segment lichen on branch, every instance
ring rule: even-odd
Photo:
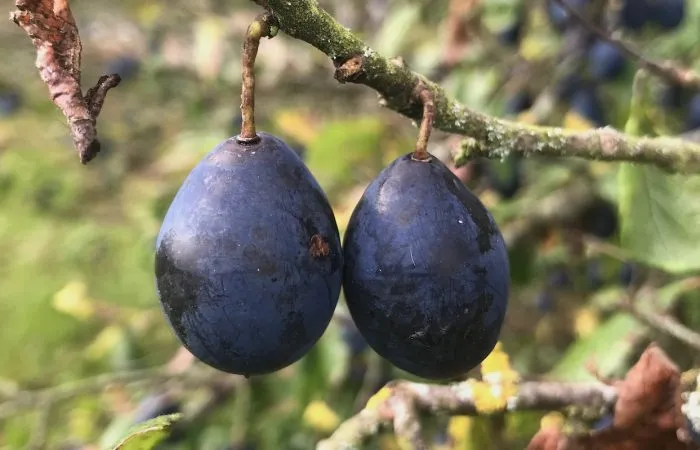
[[[422,116],[422,105],[412,93],[421,81],[432,91],[435,105],[434,128],[470,137],[455,158],[457,165],[462,165],[470,158],[480,156],[499,159],[511,154],[557,157],[575,157],[596,160],[634,162],[654,165],[671,173],[700,173],[700,144],[670,137],[631,137],[609,127],[586,131],[576,131],[553,127],[532,126],[489,116],[473,110],[450,98],[441,87],[403,65],[380,55],[349,30],[340,24],[313,0],[252,0],[275,15],[283,32],[292,37],[307,42],[331,58],[336,68],[335,78],[342,83],[347,82],[363,84],[377,91],[382,97],[382,104],[406,116],[419,121]]]
[[[102,76],[95,86],[91,88],[83,95],[81,84],[81,56],[82,46],[77,26],[73,17],[68,0],[16,0],[15,4],[17,11],[11,13],[10,18],[28,34],[37,50],[36,66],[42,79],[47,86],[52,100],[65,116],[68,122],[76,149],[83,165],[93,159],[100,150],[100,144],[97,139],[96,122],[108,91],[119,84],[121,78],[115,74]]]

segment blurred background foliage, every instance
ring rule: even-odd
[[[327,333],[304,359],[279,373],[222,387],[214,383],[112,386],[107,390],[72,397],[53,406],[45,435],[37,439],[37,409],[13,411],[18,390],[43,388],[103,373],[157,367],[169,362],[180,346],[161,314],[154,287],[153,248],[162,217],[185,175],[216,143],[236,133],[239,125],[240,48],[244,31],[259,9],[245,0],[71,2],[83,37],[83,79],[88,86],[103,73],[120,72],[124,82],[110,94],[98,124],[103,150],[88,166],[79,165],[64,119],[50,101],[34,67],[34,51],[25,34],[9,21],[0,28],[0,47],[5,63],[0,66],[0,313],[5,319],[0,331],[0,449],[24,448],[46,439],[46,448],[110,448],[133,424],[157,415],[182,411],[187,419],[159,449],[308,449],[356,411],[389,379],[412,377],[391,367],[370,350],[354,328],[342,303]],[[698,357],[669,338],[651,331],[616,307],[631,283],[645,286],[639,303],[674,314],[691,329],[700,326],[698,292],[677,281],[678,273],[697,270],[697,260],[678,267],[643,258],[632,261],[619,245],[617,165],[582,161],[509,157],[497,162],[477,161],[455,171],[492,210],[506,235],[534,216],[551,213],[552,196],[585,191],[598,199],[563,223],[539,223],[511,245],[513,289],[502,342],[516,369],[526,379],[592,379],[587,363],[593,361],[602,376],[622,376],[650,339],[657,339],[682,368],[698,364]],[[450,94],[472,108],[496,116],[579,129],[608,125],[623,129],[628,116],[634,65],[603,43],[583,37],[548,1],[486,0],[470,11],[470,1],[324,0],[321,5],[386,57],[402,56],[410,67],[440,81]],[[378,106],[376,94],[363,87],[335,83],[327,56],[283,35],[263,42],[257,63],[257,115],[260,129],[278,134],[299,151],[331,199],[342,232],[363,189],[390,160],[412,149],[417,131],[406,118]],[[541,415],[528,413],[491,418],[426,418],[436,449],[523,448],[539,427]],[[625,34],[651,57],[672,58],[699,69],[700,2],[688,1],[680,25],[659,21],[635,28],[633,11],[627,13]],[[649,113],[656,134],[674,134],[700,126],[700,96],[655,80]],[[459,140],[436,131],[430,151],[447,161]],[[372,441],[367,448],[395,449],[397,444],[389,432]],[[213,398],[220,400],[203,410],[198,406]],[[698,243],[683,241],[691,255]],[[665,260],[678,258],[667,250]]]

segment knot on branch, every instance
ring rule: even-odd
[[[347,59],[335,61],[334,62],[335,69],[334,78],[341,83],[352,82],[358,82],[360,78],[364,73],[363,67],[364,61],[364,57],[361,55],[355,55]]]

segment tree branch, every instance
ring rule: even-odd
[[[654,329],[670,336],[685,344],[693,350],[700,351],[700,334],[688,328],[679,322],[673,317],[660,311],[655,311],[640,307],[635,301],[633,295],[621,302],[621,308],[642,322]],[[700,277],[693,277],[684,281],[688,290],[697,289],[700,285]]]
[[[183,371],[175,371],[165,367],[104,374],[93,377],[66,383],[37,390],[20,390],[0,402],[0,420],[13,416],[23,411],[34,409],[47,404],[55,404],[82,395],[98,392],[110,385],[115,384],[133,385],[137,384],[144,385],[157,385],[168,381],[175,380],[194,385],[210,384],[225,377],[232,376],[215,371],[193,368]]]
[[[312,0],[289,2],[285,0],[252,0],[271,11],[277,18],[282,31],[294,38],[307,42],[330,57],[336,68],[335,78],[342,83],[349,82],[363,84],[377,91],[382,97],[382,103],[405,116],[418,120],[422,118],[422,104],[412,95],[418,83],[423,82],[433,93],[435,105],[435,128],[448,132],[468,136],[473,139],[456,158],[457,165],[463,165],[469,158],[480,156],[499,159],[509,154],[573,157],[610,161],[621,161],[651,164],[669,172],[700,173],[700,145],[670,137],[649,138],[628,136],[609,127],[582,132],[553,127],[532,126],[492,117],[472,110],[448,97],[442,88],[404,66],[384,58],[338,22]]]
[[[337,450],[358,447],[364,440],[377,433],[379,429],[393,423],[395,431],[414,445],[414,448],[421,448],[420,428],[416,418],[416,411],[424,411],[454,415],[478,415],[472,381],[467,381],[449,385],[432,385],[403,381],[393,382],[387,385],[391,393],[381,404],[366,408],[342,424],[333,435],[318,444],[317,450]],[[525,382],[519,385],[517,395],[508,400],[506,411],[544,411],[561,410],[568,406],[600,408],[611,409],[617,400],[617,390],[614,386],[598,383]]]

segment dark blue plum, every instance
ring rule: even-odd
[[[11,90],[0,91],[0,117],[7,117],[13,115],[18,111],[21,106],[21,97],[19,93],[15,91]]]
[[[618,227],[618,218],[616,205],[602,198],[598,198],[587,206],[582,212],[578,224],[582,231],[586,233],[602,239],[608,239],[612,237],[616,234]]]
[[[225,372],[248,375],[270,373],[292,364],[306,354],[327,328],[338,301],[342,274],[342,253],[337,225],[328,200],[313,176],[295,153],[279,139],[266,133],[259,133],[260,141],[253,144],[240,144],[234,137],[222,142],[193,169],[177,193],[164,219],[156,244],[156,281],[162,307],[173,329],[186,348],[205,363]]]
[[[523,162],[521,157],[517,155],[510,155],[505,161],[501,162],[490,161],[489,174],[489,186],[504,199],[511,199],[518,193],[523,184],[524,174]]]
[[[597,91],[594,86],[580,86],[572,95],[570,101],[570,106],[572,110],[589,120],[597,126],[604,126],[606,123],[602,104],[599,98]]]
[[[677,84],[667,84],[661,88],[659,99],[659,105],[666,109],[678,109],[682,107],[688,96],[688,90],[682,86]]]
[[[650,10],[650,20],[665,30],[671,30],[680,26],[685,16],[685,0],[649,0]]]
[[[556,96],[559,100],[568,102],[572,97],[579,89],[582,86],[583,82],[579,73],[573,73],[567,75],[556,83],[554,91]]]
[[[606,41],[600,40],[596,40],[591,46],[588,51],[588,69],[593,79],[601,81],[610,80],[614,79],[621,75],[625,69],[626,61],[621,51],[614,45]]]
[[[600,260],[592,260],[587,264],[586,269],[586,276],[588,287],[591,291],[595,291],[601,288],[604,283],[602,266]]]
[[[564,30],[571,21],[569,14],[566,9],[553,0],[547,0],[547,14],[551,24],[558,30]],[[572,7],[579,12],[584,12],[589,0],[564,0],[566,4]]]
[[[132,415],[132,420],[134,424],[141,423],[162,415],[174,414],[180,412],[181,407],[180,402],[174,399],[170,395],[164,394],[153,394],[148,396],[141,401]]]
[[[533,101],[532,96],[527,92],[523,91],[519,91],[507,99],[504,107],[506,115],[515,115],[528,109],[533,106]]]
[[[694,130],[700,128],[700,94],[695,94],[690,100],[687,107],[686,118],[685,131]]]
[[[648,0],[624,0],[620,13],[620,24],[625,28],[632,31],[636,31],[641,30],[644,26],[651,18],[651,9]]]
[[[536,295],[535,299],[535,303],[537,308],[541,313],[546,314],[550,313],[554,306],[554,296],[550,291],[546,290],[542,290]]]
[[[548,286],[552,288],[559,289],[568,289],[573,286],[573,282],[567,270],[564,266],[560,266],[552,269],[548,277]]]
[[[618,275],[620,283],[623,287],[627,287],[631,286],[635,278],[637,270],[636,266],[630,262],[624,262],[620,268]]]
[[[355,323],[369,344],[377,353],[402,370],[427,379],[448,379],[461,376],[479,364],[493,349],[498,339],[508,304],[510,273],[508,256],[503,238],[492,216],[476,196],[441,162],[432,155],[429,161],[417,161],[409,154],[398,158],[385,168],[367,188],[351,216],[344,240],[345,262],[343,284],[347,305]]]
[[[518,45],[520,41],[522,36],[523,26],[523,20],[519,19],[514,21],[499,31],[498,35],[498,40],[503,44],[507,46],[514,46]]]
[[[600,432],[612,428],[614,424],[614,413],[607,413],[595,421],[591,427],[593,431]]]
[[[141,63],[139,59],[132,56],[126,55],[117,57],[109,61],[107,64],[106,72],[109,74],[118,74],[123,82],[135,77],[139,72],[141,67]]]

